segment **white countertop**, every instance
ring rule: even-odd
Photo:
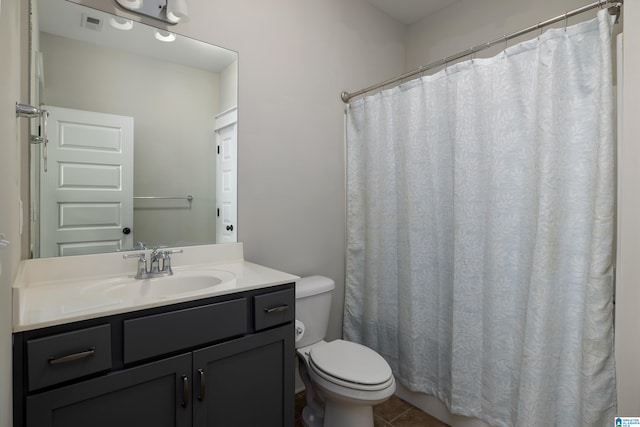
[[[116,286],[128,286],[135,275],[137,259],[122,259],[122,253],[27,260],[22,262],[20,271],[13,287],[14,320],[13,331],[18,332],[116,314],[267,287],[293,282],[300,277],[244,261],[242,243],[232,244],[183,247],[183,253],[171,255],[175,278],[186,272],[193,274],[217,271],[233,279],[208,288],[166,296],[138,298],[124,298],[104,290]],[[134,285],[144,285],[144,280],[136,280]]]

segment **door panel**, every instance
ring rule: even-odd
[[[108,114],[49,106],[42,107],[49,112],[49,139],[47,160],[42,162],[40,177],[41,196],[40,237],[41,256],[45,257],[108,252],[133,246],[133,233],[124,234],[123,229],[132,227],[133,221],[133,118]]]
[[[193,352],[194,412],[194,425],[201,427],[216,427],[220,426],[237,427],[293,427],[294,419],[294,382],[293,377],[294,349],[292,325],[287,325],[255,335],[248,336]]]
[[[191,386],[182,379],[188,376],[191,366],[191,353],[170,358],[83,382],[27,397],[26,407],[27,427],[114,427],[129,427],[152,426],[156,427],[191,426],[192,410],[189,391],[183,396],[185,384]]]

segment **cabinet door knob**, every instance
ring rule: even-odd
[[[181,406],[184,408],[188,407],[190,398],[189,383],[188,377],[185,375],[182,376],[183,386],[183,398]]]
[[[198,369],[200,383],[198,399],[199,401],[203,401],[205,399],[206,389],[206,381],[205,374],[203,370],[204,369]]]

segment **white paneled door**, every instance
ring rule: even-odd
[[[216,121],[217,148],[218,152],[216,166],[216,203],[217,209],[216,216],[216,243],[237,242],[237,109],[233,108],[217,116]]]
[[[134,119],[130,117],[49,106],[43,106],[49,113],[47,159],[47,171],[41,165],[40,178],[41,193],[40,198],[40,237],[41,257],[76,255],[109,252],[133,246],[133,139]]]

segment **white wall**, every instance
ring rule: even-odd
[[[404,59],[404,27],[392,21],[362,0],[332,0],[314,1],[282,0],[263,2],[247,0],[190,1],[191,21],[179,30],[196,38],[212,42],[239,52],[239,240],[244,242],[245,255],[248,260],[300,275],[321,274],[333,278],[337,283],[330,330],[332,339],[341,335],[344,280],[345,233],[343,119],[343,105],[338,95],[343,89],[353,90],[401,72]]]
[[[11,331],[12,322],[11,285],[16,274],[20,258],[19,211],[20,189],[21,183],[20,162],[22,148],[19,141],[21,133],[26,132],[27,120],[15,118],[15,101],[28,102],[26,96],[22,98],[21,83],[28,81],[28,75],[21,79],[21,42],[25,40],[20,36],[25,27],[20,25],[21,9],[26,3],[19,0],[3,0],[0,10],[0,72],[0,92],[2,99],[0,106],[0,234],[4,234],[12,245],[5,249],[0,249],[0,427],[7,427],[11,426],[12,408],[12,363],[11,352],[12,348]]]
[[[509,34],[590,3],[590,0],[513,0],[509,1],[497,0],[460,0],[428,18],[409,27],[407,45],[406,67],[407,71],[441,59],[480,44],[497,39]],[[496,47],[478,54],[478,56],[490,56],[503,49],[505,45],[497,45]],[[507,42],[512,46],[520,40],[535,37],[537,33],[531,33],[523,38]],[[569,20],[569,24],[584,20],[584,15]],[[563,21],[556,26],[565,25]]]
[[[238,100],[238,61],[236,60],[224,69],[220,74],[220,104],[219,108],[221,112],[223,112],[237,106]]]

